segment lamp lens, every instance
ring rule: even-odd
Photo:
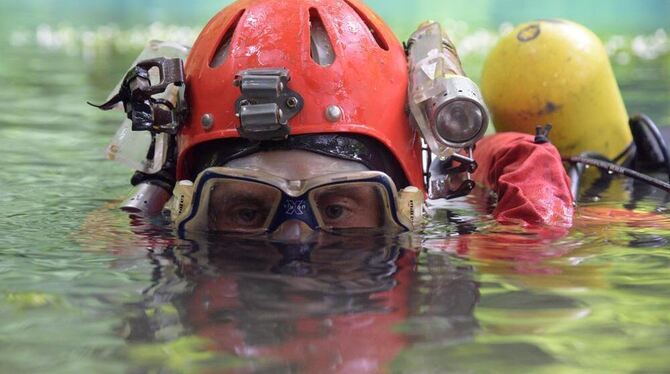
[[[455,143],[463,143],[469,141],[477,135],[483,126],[483,113],[479,106],[472,102],[464,100],[459,101],[454,101],[449,103],[440,109],[436,117],[436,128],[438,135],[448,142]]]

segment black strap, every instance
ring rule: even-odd
[[[593,166],[608,172],[619,174],[636,179],[663,190],[670,193],[670,184],[659,179],[651,177],[628,168],[609,162],[599,159],[577,156],[572,157],[565,158],[562,160],[571,163],[576,163]]]

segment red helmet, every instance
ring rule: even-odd
[[[299,94],[301,110],[288,120],[290,135],[350,133],[374,139],[383,145],[397,161],[409,184],[424,189],[420,135],[410,126],[406,109],[407,83],[407,62],[403,48],[388,26],[366,6],[355,0],[240,0],[223,9],[208,23],[195,42],[185,67],[187,92],[190,114],[177,137],[178,144],[177,179],[192,176],[191,161],[199,146],[211,141],[240,137],[239,126],[240,74],[247,69],[270,68],[282,69],[290,75],[288,89]]]

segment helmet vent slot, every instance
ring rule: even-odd
[[[363,22],[366,26],[379,47],[386,51],[390,50],[388,44],[373,22],[369,18],[366,14],[361,11],[357,6],[353,4],[348,0],[344,0],[358,15]]]
[[[310,56],[316,63],[322,66],[329,66],[335,61],[335,55],[331,41],[323,22],[316,8],[309,8],[310,24]]]
[[[220,41],[218,46],[216,52],[212,58],[209,65],[211,68],[215,68],[221,66],[225,61],[228,55],[230,45],[236,29],[239,22],[241,18],[245,11],[245,9],[242,9],[234,16],[225,31],[224,35]]]

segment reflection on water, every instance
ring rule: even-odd
[[[668,195],[615,177],[603,188],[584,187],[573,229],[500,227],[490,219],[493,198],[483,191],[461,200],[435,205],[428,225],[422,234],[370,238],[330,237],[311,247],[282,246],[261,240],[210,237],[179,239],[158,222],[131,221],[115,208],[128,191],[129,171],[103,160],[103,150],[119,122],[117,114],[94,111],[83,102],[103,99],[135,56],[114,50],[103,59],[41,49],[32,44],[3,47],[0,76],[0,156],[4,163],[0,171],[0,231],[0,372],[221,372],[399,372],[664,372],[670,365],[670,269]],[[644,110],[661,123],[670,124],[668,53],[648,62],[633,54],[630,64],[615,67],[630,111]]]
[[[424,279],[416,279],[415,267],[431,265],[415,263],[415,252],[403,250],[391,238],[339,239],[310,248],[296,247],[228,238],[210,238],[199,240],[182,241],[151,257],[155,265],[153,285],[145,291],[146,301],[133,305],[124,330],[127,340],[134,345],[141,344],[139,353],[131,349],[131,355],[139,366],[156,364],[152,360],[150,344],[161,346],[178,337],[177,332],[202,339],[211,354],[199,363],[202,367],[228,365],[252,370],[322,372],[380,372],[407,346],[409,337],[394,328],[408,318],[439,319],[446,325],[450,320],[471,321],[443,331],[442,338],[455,337],[462,339],[471,337],[475,326],[472,315],[478,292],[471,278],[472,268],[450,266],[448,271],[436,265],[436,274],[429,270]],[[173,318],[164,318],[166,309]]]

